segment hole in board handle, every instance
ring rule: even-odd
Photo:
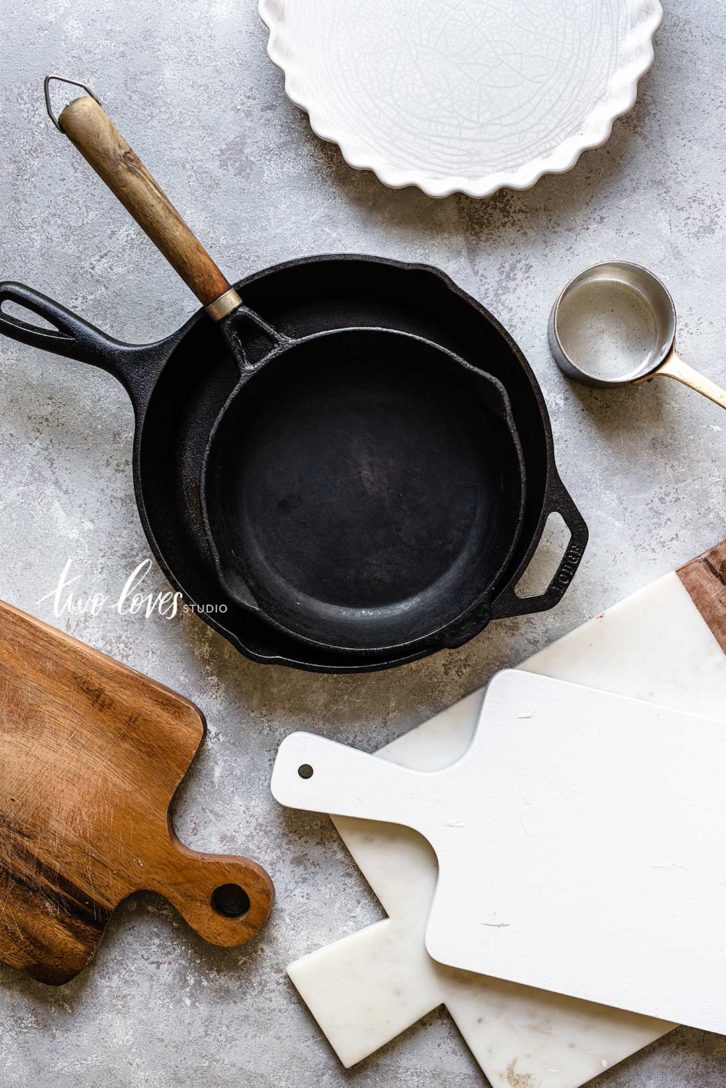
[[[211,903],[214,910],[219,914],[228,918],[240,918],[249,911],[251,904],[248,894],[241,886],[233,883],[226,883],[215,888],[211,897]]]
[[[302,764],[298,769],[298,774],[301,778],[306,779],[310,779],[313,775],[314,771],[312,766],[308,764]]]

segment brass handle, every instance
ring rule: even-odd
[[[686,363],[673,351],[664,362],[654,373],[658,375],[666,376],[678,381],[706,397],[722,408],[726,409],[726,391]]]
[[[210,307],[211,315],[218,321],[242,302],[236,292],[176,209],[112,122],[95,97],[88,95],[77,99],[65,107],[58,118],[58,126],[68,137],[162,253],[204,306]]]

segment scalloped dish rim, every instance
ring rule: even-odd
[[[642,12],[624,62],[613,74],[607,97],[600,102],[585,120],[582,133],[565,139],[553,150],[526,163],[514,170],[504,170],[476,178],[456,176],[442,178],[429,176],[419,170],[394,167],[383,158],[359,146],[354,132],[333,131],[307,85],[304,70],[296,64],[286,34],[284,18],[278,18],[278,11],[288,0],[258,0],[258,12],[269,31],[267,51],[270,58],[285,74],[285,93],[293,103],[307,113],[311,127],[317,136],[338,146],[346,162],[355,170],[371,170],[385,186],[396,189],[414,185],[430,197],[442,198],[458,193],[477,198],[487,197],[504,188],[523,190],[533,187],[545,174],[563,174],[572,169],[584,151],[603,146],[610,136],[615,120],[627,113],[635,104],[640,79],[652,66],[654,59],[654,36],[663,19],[663,8],[660,0],[629,0]]]

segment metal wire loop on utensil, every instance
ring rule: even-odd
[[[63,83],[81,88],[100,105],[102,104],[93,91],[87,86],[80,82],[71,80],[55,75],[47,75],[44,80],[44,93],[47,112],[53,124],[60,132],[64,131],[61,125],[53,112],[50,97],[50,83],[54,80]]]

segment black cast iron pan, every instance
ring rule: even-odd
[[[488,622],[494,586],[510,559],[521,531],[525,489],[524,468],[507,395],[501,383],[436,343],[397,329],[345,328],[294,339],[274,328],[244,303],[154,181],[93,96],[85,95],[64,108],[58,124],[178,271],[218,325],[241,372],[236,388],[214,424],[202,473],[204,521],[221,584],[229,597],[290,636],[306,639],[321,649],[379,655],[458,644]],[[271,343],[261,358],[251,359],[244,344],[251,328]]]
[[[395,666],[422,656],[426,651],[366,657],[329,653],[274,632],[255,616],[238,608],[220,589],[204,531],[198,481],[211,427],[235,386],[240,373],[202,308],[171,337],[152,345],[129,345],[111,338],[50,299],[20,284],[0,283],[0,309],[6,300],[33,312],[58,330],[54,331],[0,311],[0,331],[20,342],[104,369],[123,384],[132,401],[136,422],[133,456],[134,485],[142,523],[153,552],[164,573],[206,623],[252,660],[324,672],[368,671]],[[252,275],[237,285],[255,310],[292,337],[345,326],[393,327],[399,320],[403,329],[448,346],[473,366],[483,365],[507,386],[522,447],[528,482],[522,534],[509,564],[499,581],[491,609],[494,619],[549,610],[559,602],[574,575],[586,545],[587,530],[556,469],[551,428],[543,397],[532,371],[515,342],[487,310],[437,269],[378,258],[337,255],[299,259]],[[560,513],[573,535],[549,587],[537,597],[519,598],[514,590],[533,555],[547,519],[551,513]],[[266,347],[251,336],[244,346],[251,357]]]
[[[198,480],[209,429],[240,375],[220,340],[210,334],[210,323],[201,310],[175,335],[156,345],[134,347],[115,342],[31,289],[5,284],[0,297],[29,307],[59,329],[55,333],[4,314],[0,320],[2,331],[19,340],[103,367],[121,380],[132,397],[137,421],[134,451],[134,477],[140,513],[152,548],[166,574],[210,624],[252,659],[324,671],[356,671],[386,667],[422,656],[423,650],[361,659],[323,651],[274,632],[224,597],[216,582],[202,525]],[[507,568],[499,580],[492,611],[496,617],[550,609],[561,598],[579,562],[588,535],[585,526],[556,474],[548,416],[533,374],[511,338],[482,307],[436,270],[378,259],[345,256],[304,259],[257,274],[240,283],[251,306],[291,337],[349,325],[397,327],[435,341],[464,356],[474,368],[484,365],[501,379],[510,392],[515,420],[523,437],[523,451],[530,484],[524,515],[523,533]],[[535,598],[519,599],[513,590],[536,546],[549,513],[559,511],[572,531],[571,541],[548,591]],[[243,347],[250,359],[266,347],[256,342],[252,330]]]
[[[408,332],[373,328],[332,329],[283,343],[242,376],[212,429],[203,467],[202,503],[208,534],[221,585],[238,604],[261,612],[279,629],[324,649],[381,655],[454,645],[466,638],[472,626],[488,622],[492,592],[518,541],[524,510],[523,461],[507,397],[501,384],[440,346]]]

